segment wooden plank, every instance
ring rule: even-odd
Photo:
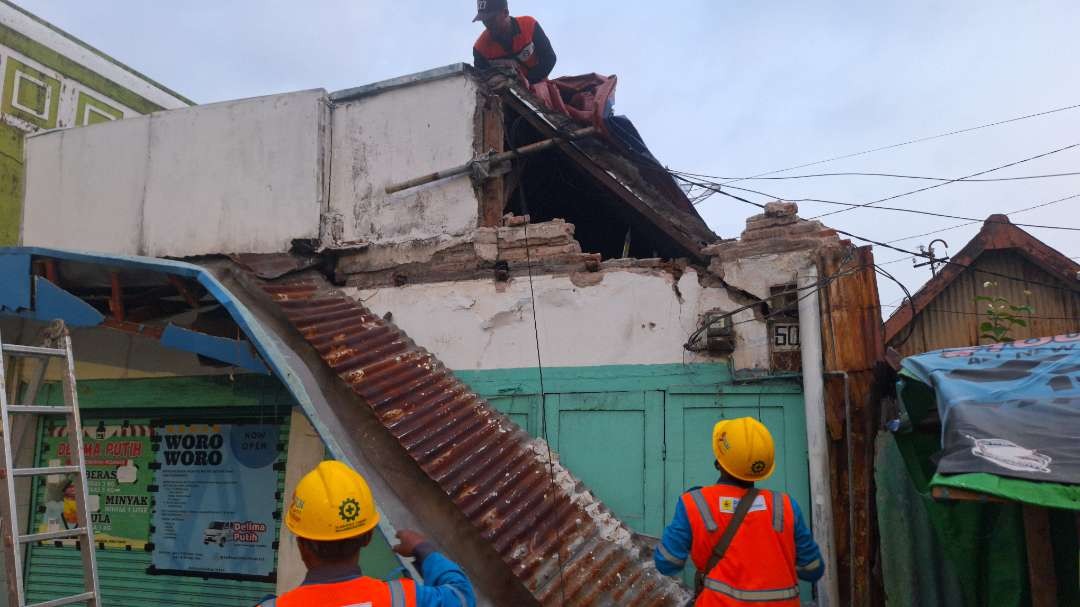
[[[826,396],[826,419],[830,422],[830,452],[835,541],[837,548],[841,604],[872,605],[884,604],[884,592],[878,562],[879,535],[877,525],[874,480],[874,439],[880,416],[880,397],[875,394],[874,365],[885,358],[873,254],[871,247],[863,247],[851,252],[840,248],[824,251],[819,263],[821,277],[838,276],[822,289],[822,334],[825,371],[828,377]]]
[[[944,501],[961,501],[985,503],[1006,503],[1010,501],[997,496],[974,491],[949,487],[934,486],[931,491],[932,497],[937,500]]]
[[[480,122],[481,136],[477,138],[477,154],[482,155],[493,151],[499,153],[505,150],[504,122],[502,104],[502,99],[496,95],[480,95]],[[504,189],[504,178],[500,176],[485,181],[480,187],[480,202],[479,223],[480,227],[498,227],[507,201]]]
[[[1050,532],[1049,511],[1045,508],[1024,504],[1023,509],[1024,523],[1032,607],[1057,607],[1057,581]]]

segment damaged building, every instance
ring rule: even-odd
[[[752,416],[764,421],[778,441],[777,473],[763,486],[788,493],[804,506],[828,564],[815,596],[829,605],[872,592],[874,538],[847,529],[874,529],[869,469],[860,450],[870,369],[882,348],[871,257],[819,223],[799,219],[794,203],[771,203],[733,240],[717,237],[647,149],[613,133],[603,119],[587,125],[555,110],[515,83],[456,65],[331,94],[315,90],[189,108],[31,137],[26,142],[27,182],[18,247],[1,250],[0,333],[6,342],[30,343],[56,317],[72,327],[86,427],[105,428],[103,436],[145,435],[149,450],[168,429],[253,424],[275,427],[278,449],[260,490],[278,515],[300,476],[327,455],[346,460],[369,479],[384,515],[383,536],[402,526],[424,531],[468,570],[483,604],[683,605],[689,591],[652,568],[650,549],[686,488],[715,481],[708,431],[719,418]],[[264,595],[294,587],[304,574],[292,536],[273,523],[272,557],[256,575],[162,566],[158,498],[124,541],[99,542],[102,593],[109,605],[155,604],[183,587],[191,605],[249,605]],[[79,561],[72,544],[44,542],[28,547],[24,580],[35,600],[55,599],[48,574]],[[48,459],[52,426],[42,419],[18,453],[27,465]],[[26,528],[37,528],[49,487],[25,485]],[[32,381],[32,369],[10,368],[5,377],[12,397]],[[385,573],[399,566],[381,541]]]

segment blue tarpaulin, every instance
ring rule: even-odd
[[[1080,333],[985,346],[941,350],[904,359],[900,394],[915,423],[936,405],[942,424],[942,449],[936,472],[945,475],[984,473],[1005,477],[1076,485],[1080,483],[1080,390]]]

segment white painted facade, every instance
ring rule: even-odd
[[[74,130],[50,132],[27,139],[27,178],[22,235],[22,245],[70,248],[106,253],[174,257],[236,252],[269,253],[288,251],[294,239],[318,239],[321,212],[325,201],[324,131],[329,116],[324,91],[317,90],[182,109]]]
[[[478,86],[463,73],[402,88],[379,91],[334,106],[330,209],[332,220],[341,222],[341,240],[389,244],[436,238],[451,239],[471,232],[478,224],[478,199],[469,176],[463,175],[393,194],[386,194],[387,186],[467,163],[474,158],[476,130],[473,118],[477,110]]]
[[[676,281],[673,275],[665,271],[612,269],[593,274],[535,276],[536,331],[528,277],[515,279],[505,284],[488,279],[420,284],[366,290],[346,289],[379,315],[391,313],[395,323],[454,370],[488,370],[536,367],[536,340],[539,335],[542,364],[546,367],[579,367],[605,365],[649,365],[717,362],[718,357],[687,351],[683,346],[708,312],[731,312],[746,307],[725,288],[702,286],[698,272],[690,268]],[[767,324],[755,317],[755,311],[747,309],[734,314],[736,342],[732,362],[736,370],[766,371],[771,367]],[[776,266],[766,261],[743,271],[763,283],[782,284],[795,280],[797,272],[775,272]],[[590,284],[595,276],[603,278],[596,284]]]
[[[459,243],[469,237],[478,225],[479,201],[469,176],[459,176],[391,195],[384,193],[388,185],[469,162],[475,155],[478,85],[462,71],[447,70],[438,76],[402,87],[374,88],[365,94],[332,106],[325,91],[315,90],[187,108],[69,131],[49,132],[26,140],[27,176],[21,237],[23,246],[51,246],[106,253],[182,257],[219,253],[279,253],[289,251],[296,239],[312,239],[329,248],[344,243],[390,244],[420,241]]]

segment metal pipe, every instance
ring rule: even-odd
[[[822,354],[821,315],[817,267],[812,263],[799,277],[798,286],[801,292],[809,293],[800,297],[798,305],[800,328],[804,399],[812,506],[811,517],[813,534],[822,551],[825,569],[823,578],[817,584],[820,607],[839,606],[838,583],[836,572],[836,557],[830,479],[830,468],[825,413],[824,374]]]
[[[482,157],[471,160],[467,163],[443,170],[431,173],[389,186],[384,189],[388,195],[451,177],[464,174],[470,172],[475,165],[482,162],[493,164],[498,164],[519,157],[535,154],[563,143],[595,135],[599,132],[596,127],[587,127],[571,133],[568,137],[557,137],[533,143],[511,150],[486,157]]]

